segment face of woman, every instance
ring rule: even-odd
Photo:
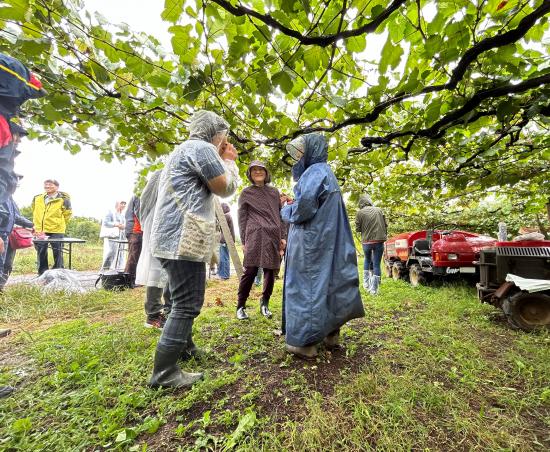
[[[254,184],[263,185],[267,176],[267,174],[264,168],[254,166],[254,167],[251,168],[251,177],[254,183]]]
[[[227,134],[225,133],[217,133],[212,140],[212,144],[217,148],[219,153],[221,154],[225,148],[228,142],[227,139]]]

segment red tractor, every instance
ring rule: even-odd
[[[423,230],[419,231],[402,233],[391,238],[384,244],[384,259],[386,274],[396,280],[401,279],[409,280],[413,286],[425,284],[435,277],[443,277],[451,275],[476,275],[476,263],[479,259],[481,249],[492,246],[496,243],[495,239],[466,231]]]
[[[477,285],[478,297],[483,302],[489,303],[501,309],[505,314],[510,325],[514,328],[530,331],[541,328],[550,328],[550,240],[534,241],[497,242],[495,246],[481,251],[480,260],[480,281]]]

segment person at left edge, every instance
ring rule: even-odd
[[[29,99],[42,97],[46,95],[41,83],[20,61],[8,55],[0,53],[0,203],[5,202],[14,192],[17,185],[17,177],[14,171],[14,161],[16,150],[16,134],[12,128],[15,124],[12,120],[19,115],[21,105]],[[0,252],[4,252],[4,242],[0,238]]]

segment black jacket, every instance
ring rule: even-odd
[[[140,198],[136,196],[132,196],[128,204],[127,209],[125,215],[126,222],[125,229],[125,233],[127,237],[132,233],[134,226],[134,214],[139,220],[140,216]]]

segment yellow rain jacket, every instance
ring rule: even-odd
[[[64,192],[58,192],[57,197],[46,204],[46,193],[35,196],[32,201],[33,221],[35,231],[49,233],[65,233],[67,224],[72,214],[70,196]]]

